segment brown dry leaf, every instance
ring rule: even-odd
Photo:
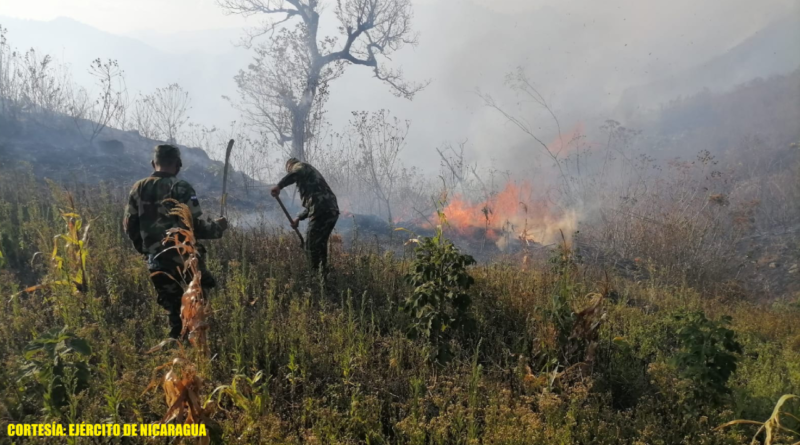
[[[197,266],[197,258],[191,258],[186,266],[192,271],[192,279],[182,296],[181,317],[183,324],[183,330],[180,336],[188,338],[192,345],[204,350],[207,344],[206,339],[206,332],[208,328],[206,305],[203,296],[203,291],[200,283],[202,274]]]
[[[582,359],[585,365],[591,365],[594,360],[596,351],[599,332],[599,328],[606,316],[602,309],[603,295],[599,293],[589,294],[593,298],[587,307],[576,314],[576,318],[570,338],[575,346],[575,341],[579,341],[587,346]]]
[[[168,423],[174,421],[180,424],[205,424],[210,420],[210,416],[214,411],[215,406],[211,404],[206,407],[202,407],[200,394],[204,381],[197,375],[196,366],[185,358],[177,357],[171,361],[154,369],[154,375],[160,371],[169,368],[160,381],[160,385],[164,392],[166,404],[168,408],[160,423]],[[155,377],[148,386],[145,393],[159,384]],[[200,438],[201,444],[204,438]]]
[[[174,228],[167,231],[163,244],[169,246],[163,251],[174,250],[184,258],[184,266],[178,268],[179,277],[183,279],[184,291],[181,301],[181,318],[183,323],[182,338],[188,338],[192,345],[205,352],[207,344],[205,335],[208,328],[207,317],[208,313],[201,284],[202,275],[198,263],[198,252],[195,246],[196,242],[193,231],[193,218],[188,207],[174,200],[166,200],[176,205],[169,214],[178,217],[186,228]],[[180,348],[180,356],[154,370],[154,377],[144,393],[160,385],[164,392],[165,401],[168,408],[160,423],[174,422],[181,424],[207,423],[215,408],[213,404],[203,407],[200,394],[204,382],[197,374],[196,366],[185,358],[183,346],[178,340],[170,339],[162,342],[147,353],[160,350],[171,341],[177,341]],[[177,278],[165,272],[156,272],[152,275],[163,274],[178,282]],[[160,382],[155,375],[168,368]],[[200,444],[209,444],[209,437],[200,437]],[[192,277],[187,286],[185,278]]]

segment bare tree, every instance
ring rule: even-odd
[[[309,136],[309,123],[313,107],[322,105],[326,96],[317,94],[326,88],[329,82],[341,75],[347,64],[371,67],[375,77],[388,85],[397,96],[410,99],[426,85],[404,81],[401,70],[389,68],[379,61],[380,57],[386,58],[406,44],[416,45],[417,39],[411,28],[412,11],[411,0],[338,0],[334,9],[340,35],[344,40],[340,45],[337,38],[319,36],[320,0],[217,0],[228,13],[249,16],[264,14],[268,18],[262,26],[249,32],[245,43],[250,46],[258,37],[269,35],[267,41],[256,46],[254,62],[236,76],[241,102],[239,107],[247,120],[270,134],[280,146],[291,141],[293,155],[301,159],[306,159],[305,143]]]
[[[129,127],[137,130],[140,136],[149,139],[156,139],[158,135],[155,125],[155,118],[152,105],[151,104],[153,100],[151,96],[139,93],[133,103],[129,114],[130,118]]]
[[[7,29],[0,27],[0,114],[13,119],[23,112],[41,124],[50,123],[50,119],[55,115],[66,111],[68,100],[67,90],[70,83],[70,76],[66,65],[58,64],[50,55],[41,55],[32,48],[24,53],[11,49],[7,39]],[[43,117],[42,122],[37,119]]]
[[[128,131],[129,120],[128,116],[131,110],[131,102],[124,76],[119,80],[122,86],[119,98],[121,107],[119,112],[111,123],[118,129],[124,131]]]
[[[35,50],[29,49],[21,59],[21,100],[23,109],[30,114],[47,116],[63,111],[65,100],[63,86],[63,77],[56,72],[57,67],[49,55],[40,56]]]
[[[392,204],[398,183],[406,172],[398,157],[405,145],[405,141],[410,127],[410,121],[401,122],[396,118],[389,118],[387,110],[381,110],[375,113],[361,112],[353,112],[354,118],[351,124],[357,135],[358,146],[361,152],[360,171],[362,171],[364,180],[377,199],[385,207],[388,222],[391,226],[394,222],[392,211]]]
[[[437,147],[436,150],[440,157],[441,161],[440,169],[442,178],[445,183],[445,187],[449,190],[454,190],[461,189],[461,194],[466,196],[466,185],[469,165],[465,161],[465,147],[468,141],[466,140],[457,143],[458,148],[454,147],[452,143],[448,142],[444,144],[441,148]]]
[[[19,78],[20,70],[18,69],[19,61],[19,52],[11,48],[7,38],[8,29],[0,27],[0,114],[7,118],[14,119],[19,112],[21,91]]]
[[[86,90],[82,88],[78,88],[72,92],[70,99],[69,114],[73,117],[76,127],[83,137],[91,143],[112,121],[116,121],[122,113],[124,106],[123,94],[125,90],[124,77],[124,72],[120,69],[117,61],[110,59],[104,62],[99,58],[92,62],[88,71],[96,80],[96,84],[99,88],[98,96],[92,100]],[[84,129],[88,125],[88,133],[84,134]]]
[[[547,112],[555,125],[559,142],[553,146],[548,146],[535,128],[540,127],[529,122],[523,117],[513,114],[506,108],[501,105],[490,95],[479,90],[475,92],[483,100],[485,105],[499,112],[511,123],[532,139],[553,162],[558,169],[563,188],[568,198],[572,195],[572,188],[564,168],[561,153],[564,148],[569,145],[570,141],[565,142],[562,133],[561,124],[551,106],[530,79],[522,67],[518,67],[516,71],[509,73],[506,77],[506,85],[518,95],[518,103],[532,102]]]
[[[151,106],[154,119],[153,124],[158,135],[163,137],[168,143],[175,143],[177,135],[181,128],[188,120],[187,112],[190,108],[190,102],[189,93],[181,88],[177,83],[173,83],[164,88],[157,88],[148,102]]]

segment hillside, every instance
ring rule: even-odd
[[[33,47],[41,54],[49,54],[62,63],[67,64],[76,83],[87,88],[94,87],[94,80],[87,72],[90,63],[96,58],[117,60],[124,71],[128,92],[133,99],[139,92],[147,93],[171,83],[177,83],[191,93],[192,107],[190,114],[193,121],[207,125],[226,125],[238,117],[221,95],[235,96],[236,92],[233,76],[250,61],[250,55],[243,49],[235,48],[227,41],[225,52],[209,53],[198,51],[168,52],[131,37],[108,33],[68,18],[59,18],[46,22],[16,19],[0,16],[0,24],[9,30],[11,44],[23,51]]]
[[[88,185],[110,184],[114,188],[127,189],[136,181],[148,175],[152,170],[150,163],[153,147],[161,142],[143,138],[135,131],[123,131],[106,127],[91,144],[77,131],[73,120],[65,116],[50,116],[46,118],[30,115],[11,122],[0,119],[0,169],[5,171],[20,170],[29,170],[39,179],[47,178],[63,184]],[[201,148],[181,147],[184,166],[180,175],[192,184],[210,209],[216,207],[221,192],[223,163],[211,159]],[[229,181],[229,204],[245,210],[258,206],[264,196],[255,192],[244,193],[243,178],[247,178],[249,184],[254,180],[239,172],[231,171]]]
[[[800,67],[800,52],[795,43],[800,40],[800,17],[790,16],[768,27],[761,29],[727,51],[680,73],[639,86],[626,89],[623,93],[616,111],[619,116],[628,119],[642,113],[653,110],[676,98],[692,96],[705,90],[715,93],[723,92],[756,78],[766,78],[791,72]]]

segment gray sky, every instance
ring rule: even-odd
[[[412,102],[396,99],[364,69],[352,66],[333,87],[328,113],[335,125],[344,125],[352,110],[388,108],[400,118],[413,120],[408,152],[410,158],[434,154],[433,148],[444,142],[469,138],[474,158],[484,162],[509,156],[506,148],[524,143],[524,138],[481,104],[473,92],[479,87],[512,105],[516,103],[503,87],[503,75],[521,64],[540,88],[567,127],[595,117],[611,117],[625,89],[677,77],[727,51],[776,20],[800,17],[800,0],[576,0],[416,0],[414,26],[420,33],[420,46],[402,51],[395,60],[411,79],[431,79],[431,85]],[[90,57],[117,57],[128,73],[129,86],[146,90],[175,81],[187,85],[194,99],[193,119],[206,124],[224,125],[236,116],[218,96],[235,92],[232,76],[247,64],[250,54],[229,44],[247,23],[240,17],[226,16],[213,0],[0,0],[0,14],[7,17],[44,21],[64,16],[111,34],[134,37],[151,48],[142,48],[126,43],[99,42],[97,35],[79,43],[76,36],[47,36],[41,29],[25,34],[25,22],[11,28],[11,41],[21,47],[38,46],[65,57],[73,67],[87,67]],[[526,116],[548,133],[548,121],[533,110],[525,109]],[[746,75],[768,67],[731,67],[731,71],[742,68]],[[800,52],[800,42],[792,47]]]

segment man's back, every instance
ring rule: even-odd
[[[164,249],[162,242],[168,229],[181,226],[179,219],[168,214],[172,206],[164,200],[173,199],[188,206],[193,214],[195,237],[199,239],[216,239],[222,236],[222,228],[212,222],[200,220],[202,213],[198,200],[192,187],[185,181],[179,179],[174,175],[161,172],[155,172],[148,177],[137,182],[132,188],[126,212],[126,232],[139,252],[145,254],[157,254]]]
[[[296,185],[301,197],[303,205],[309,212],[310,216],[319,212],[334,213],[338,214],[339,210],[336,197],[324,178],[319,171],[309,164],[302,162],[297,162],[292,166],[289,174],[279,183],[279,187],[283,188],[293,183]]]
[[[155,254],[164,249],[161,244],[167,230],[177,226],[177,221],[175,217],[169,215],[169,209],[164,201],[173,197],[175,186],[182,182],[172,175],[161,174],[156,172],[150,176],[137,182],[132,188],[129,203],[128,215],[138,215],[139,234],[140,246],[136,247],[140,252],[148,254]]]

